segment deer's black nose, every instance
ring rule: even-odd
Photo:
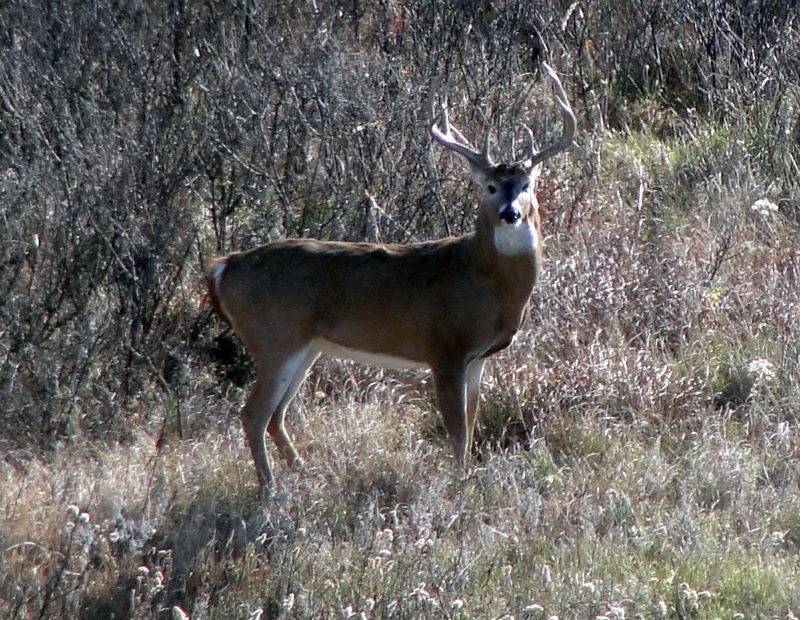
[[[517,222],[521,217],[520,211],[512,206],[508,206],[500,212],[500,219],[509,224],[513,224]]]

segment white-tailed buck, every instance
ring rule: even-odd
[[[250,250],[214,259],[208,267],[207,280],[212,306],[233,328],[257,363],[257,379],[241,415],[263,495],[269,495],[274,484],[266,453],[265,431],[269,432],[283,457],[292,465],[301,461],[284,427],[284,412],[314,361],[322,354],[391,367],[429,368],[433,374],[438,404],[452,443],[456,465],[464,465],[471,444],[484,359],[509,345],[519,328],[541,265],[541,239],[537,199],[534,190],[541,162],[568,147],[574,136],[576,121],[557,75],[545,64],[563,118],[564,132],[554,144],[536,153],[529,129],[530,146],[523,160],[495,165],[488,156],[488,137],[482,151],[475,150],[448,121],[446,106],[442,106],[442,124],[430,127],[435,140],[466,158],[482,196],[474,233],[462,236],[406,245],[380,245],[300,239],[279,240]]]

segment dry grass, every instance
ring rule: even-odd
[[[144,431],[129,446],[64,446],[46,460],[25,454],[9,454],[2,464],[0,559],[0,613],[9,618],[57,617],[118,618],[180,617],[177,607],[195,618],[545,618],[615,618],[774,617],[800,608],[800,572],[796,559],[800,544],[800,472],[794,420],[786,417],[796,407],[797,365],[756,389],[738,406],[715,407],[710,376],[692,349],[700,343],[688,338],[681,361],[645,340],[626,341],[618,331],[593,329],[561,341],[542,323],[488,368],[483,429],[470,475],[462,482],[451,475],[447,447],[421,374],[388,375],[379,381],[365,368],[325,365],[315,372],[289,420],[308,466],[301,474],[276,465],[283,489],[266,508],[257,503],[252,468],[237,423],[216,429],[201,423],[202,399],[192,405],[194,440],[169,440],[160,450]],[[543,292],[555,290],[567,272],[554,267]],[[348,387],[333,395],[323,389],[338,382]],[[534,336],[543,340],[541,348],[527,348]],[[554,359],[556,346],[569,348]]]
[[[800,409],[800,235],[787,198],[775,209],[756,200],[770,197],[768,181],[726,131],[702,125],[691,140],[641,134],[589,136],[560,175],[549,171],[542,188],[547,248],[546,268],[526,331],[486,369],[482,420],[471,469],[463,482],[451,474],[449,451],[425,374],[396,374],[329,362],[314,370],[288,419],[307,466],[301,473],[275,464],[282,489],[267,507],[258,503],[253,470],[235,414],[246,393],[216,379],[199,356],[180,404],[188,422],[184,441],[140,420],[174,417],[176,394],[137,404],[151,413],[130,418],[131,440],[123,445],[98,445],[79,437],[45,455],[10,449],[0,461],[0,612],[2,618],[225,618],[560,618],[592,619],[789,618],[800,611],[800,449],[796,434]]]

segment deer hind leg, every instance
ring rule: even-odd
[[[286,408],[293,398],[306,376],[307,371],[313,364],[319,355],[319,351],[311,350],[306,353],[304,358],[297,368],[267,426],[267,430],[277,447],[281,455],[290,466],[302,466],[303,462],[296,451],[284,425],[284,419]]]
[[[274,487],[274,482],[267,456],[265,442],[265,432],[281,406],[290,387],[299,382],[296,378],[298,371],[309,355],[308,347],[281,355],[272,350],[269,356],[256,356],[258,369],[256,383],[241,413],[244,430],[254,461],[260,487],[263,495],[268,495]],[[282,410],[278,421],[274,427],[281,437],[276,442],[283,453],[289,449],[289,454],[296,454],[291,442],[283,429]]]
[[[466,370],[464,366],[460,364],[454,367],[434,368],[433,372],[438,404],[441,413],[453,447],[455,464],[457,469],[461,469],[465,466],[469,447],[468,442],[470,434],[467,417],[467,391]]]

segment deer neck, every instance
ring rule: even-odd
[[[541,261],[541,242],[534,216],[527,216],[514,225],[494,225],[486,213],[480,213],[475,234],[476,250],[479,257],[478,261],[485,275],[495,281],[498,286],[515,304],[521,298],[525,303],[538,277]]]

